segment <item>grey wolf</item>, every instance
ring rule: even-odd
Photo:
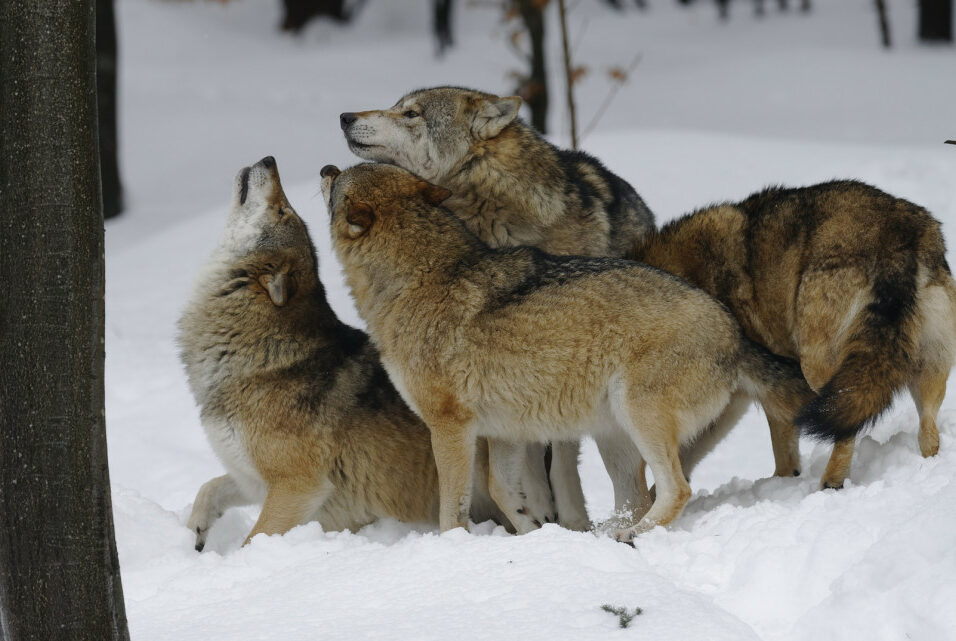
[[[389,164],[362,164],[342,172],[330,165],[322,169],[323,191],[330,212],[332,241],[358,309],[382,355],[382,361],[398,391],[430,428],[440,483],[440,527],[444,530],[464,525],[470,507],[472,467],[477,436],[489,437],[489,492],[519,533],[530,529],[516,478],[527,442],[572,440],[587,434],[627,435],[637,452],[624,481],[638,484],[630,525],[614,532],[622,540],[678,517],[691,493],[679,461],[679,450],[702,433],[740,392],[757,397],[765,407],[794,414],[800,406],[786,406],[796,394],[780,394],[787,380],[805,389],[799,369],[747,340],[729,312],[708,294],[661,270],[622,259],[554,256],[532,247],[491,249],[441,205],[452,193]],[[645,460],[654,474],[657,491],[652,505],[643,475],[635,473]],[[621,469],[608,466],[613,476]]]
[[[329,306],[318,274],[316,253],[306,227],[284,195],[275,161],[269,156],[237,175],[225,234],[202,273],[179,322],[180,355],[210,443],[228,472],[204,484],[198,493],[187,525],[196,533],[196,549],[202,550],[211,524],[230,506],[260,503],[263,509],[246,542],[258,533],[280,534],[308,520],[318,520],[325,530],[357,529],[382,516],[416,522],[437,522],[438,480],[427,427],[402,401],[382,367],[377,352],[365,333],[341,323]],[[479,481],[476,521],[498,515],[490,498],[481,503],[487,481]]]
[[[477,236],[492,247],[534,246],[553,254],[622,257],[654,229],[654,216],[632,186],[585,152],[563,150],[549,143],[517,117],[522,99],[455,87],[439,87],[410,92],[389,109],[340,114],[340,123],[351,151],[364,159],[397,165],[453,192],[445,204]],[[577,470],[578,443],[555,443],[551,474],[559,522],[576,530],[588,523]],[[601,448],[603,454],[615,448]]]
[[[808,384],[820,394],[799,413],[796,424],[807,434],[836,443],[821,483],[825,487],[841,487],[848,474],[857,432],[873,422],[890,404],[896,392],[907,387],[920,413],[919,448],[924,457],[938,452],[939,440],[936,418],[956,352],[956,288],[947,262],[940,224],[923,208],[858,181],[834,181],[801,188],[769,188],[740,202],[707,207],[668,224],[638,247],[631,257],[679,276],[714,296],[732,311],[748,337],[780,355],[798,360]],[[796,452],[796,431],[782,439],[782,431],[772,432],[778,473],[785,473],[790,459],[782,453]]]

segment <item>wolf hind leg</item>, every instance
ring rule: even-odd
[[[211,479],[202,485],[195,498],[190,516],[187,522],[187,527],[196,534],[195,549],[200,552],[203,550],[209,530],[213,524],[228,508],[250,504],[251,502],[242,492],[232,477],[227,474]]]
[[[691,495],[691,490],[681,468],[679,438],[681,424],[678,417],[671,411],[664,410],[655,412],[643,411],[629,408],[625,427],[633,439],[644,460],[651,469],[654,478],[656,491],[655,498],[650,510],[633,526],[616,530],[613,534],[618,541],[631,543],[634,536],[660,525],[666,526],[679,516]],[[636,471],[644,469],[639,460],[635,461]]]
[[[631,436],[623,430],[617,429],[593,435],[595,441],[613,485],[615,501],[615,512],[631,511],[635,522],[644,516],[650,508],[653,500],[646,483],[645,466],[642,456]]]
[[[923,457],[935,456],[939,449],[939,435],[936,419],[937,414],[945,395],[948,371],[940,371],[936,368],[921,370],[915,380],[910,383],[909,388],[920,416],[920,425],[918,439],[920,450]]]
[[[552,462],[550,475],[558,521],[561,526],[571,530],[582,531],[590,530],[591,525],[587,512],[578,466],[580,447],[580,441],[552,442]]]

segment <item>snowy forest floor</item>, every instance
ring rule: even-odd
[[[510,94],[508,72],[521,64],[508,49],[497,10],[459,5],[455,46],[443,60],[434,59],[426,0],[375,0],[351,27],[314,23],[297,40],[278,33],[279,2],[190,3],[126,0],[117,4],[121,71],[121,146],[129,212],[107,226],[107,419],[117,536],[131,633],[137,641],[268,639],[601,639],[616,635],[655,640],[718,639],[956,639],[956,384],[940,411],[941,454],[929,460],[918,455],[916,411],[907,395],[859,443],[849,482],[843,491],[816,490],[830,448],[803,441],[803,477],[767,478],[774,468],[765,419],[754,409],[694,473],[692,502],[674,525],[642,535],[634,548],[552,526],[519,538],[482,523],[469,534],[386,520],[354,533],[323,533],[316,523],[238,548],[257,516],[254,508],[232,510],[213,528],[206,553],[196,553],[185,521],[199,485],[222,471],[201,429],[173,343],[175,324],[196,273],[222,232],[233,175],[268,153],[276,157],[290,200],[313,231],[331,304],[346,322],[361,326],[330,250],[316,173],[324,163],[353,164],[337,125],[338,112],[388,106],[410,88],[451,83]],[[817,0],[810,16],[769,10],[763,21],[752,17],[749,3],[736,2],[730,23],[720,24],[710,3],[680,11],[672,1],[651,0],[651,11],[619,14],[586,0],[572,16],[578,59],[593,70],[577,89],[584,125],[609,90],[602,71],[642,53],[642,60],[584,147],[633,184],[663,222],[709,202],[738,199],[768,184],[802,185],[838,177],[858,178],[925,206],[942,220],[951,245],[956,237],[956,149],[940,143],[956,136],[956,50],[916,45],[913,2],[889,1],[897,48],[881,51],[871,1]],[[601,521],[613,508],[611,485],[593,443],[587,441],[580,466],[591,518]],[[554,19],[548,37],[553,80],[551,129],[564,130]],[[643,609],[626,630],[602,604]]]

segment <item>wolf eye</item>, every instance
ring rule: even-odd
[[[403,113],[403,117],[410,118],[415,118],[419,117],[419,113],[413,110],[408,110]]]

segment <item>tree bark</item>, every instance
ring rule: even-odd
[[[532,113],[532,126],[544,135],[547,131],[547,114],[549,102],[547,78],[545,66],[544,41],[544,21],[542,7],[547,3],[540,0],[516,0],[518,9],[531,41],[530,73],[523,87],[519,88],[519,93],[528,105]]]
[[[103,225],[98,158],[93,0],[2,0],[0,8],[0,188],[0,362],[0,638],[12,641],[79,641],[128,640],[128,635],[113,528],[104,421],[104,286]]]
[[[100,161],[104,219],[109,219],[119,215],[124,209],[122,186],[119,172],[117,130],[117,43],[113,0],[96,0],[96,56]]]
[[[878,15],[880,32],[881,36],[881,41],[884,48],[891,48],[891,37],[889,23],[886,8],[885,0],[876,0],[876,6]]]
[[[919,0],[919,39],[923,41],[936,42],[953,42],[953,0]]]
[[[433,0],[433,31],[436,41],[436,49],[439,56],[443,55],[445,51],[453,45],[452,18],[453,0]]]

